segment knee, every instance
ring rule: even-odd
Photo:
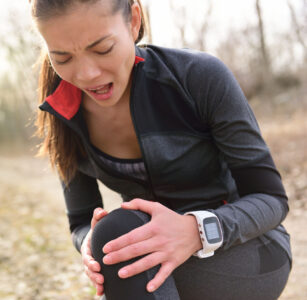
[[[119,208],[113,211],[106,216],[97,223],[93,231],[91,241],[91,248],[93,257],[96,261],[101,262],[104,255],[102,249],[106,243],[123,235],[140,226],[146,224],[144,216],[140,217],[141,212],[135,212]]]

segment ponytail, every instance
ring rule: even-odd
[[[52,167],[57,169],[61,179],[67,184],[73,177],[77,169],[77,164],[79,159],[86,156],[85,151],[78,136],[71,130],[60,120],[53,115],[44,111],[38,110],[36,124],[38,137],[43,138],[43,141],[39,149],[38,155],[41,156],[49,155],[50,162]],[[47,96],[53,93],[59,84],[61,80],[52,67],[48,55],[44,50],[41,55],[41,69],[39,79],[39,104],[42,104]]]

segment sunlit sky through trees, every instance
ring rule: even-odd
[[[237,29],[248,24],[257,24],[257,19],[255,9],[255,0],[213,0],[209,1],[199,0],[143,0],[143,3],[149,5],[151,19],[153,43],[164,46],[172,47],[173,46],[180,47],[180,37],[176,27],[180,21],[172,11],[170,3],[172,2],[175,8],[184,6],[187,11],[187,24],[190,28],[187,32],[188,38],[193,36],[193,25],[202,20],[206,15],[206,11],[210,2],[214,5],[210,17],[209,24],[209,31],[207,37],[208,51],[214,52],[214,48],[227,33],[229,28]],[[286,0],[262,0],[263,14],[267,36],[272,39],[280,33],[286,30],[290,25],[290,15]],[[30,22],[29,4],[27,0],[4,0],[0,2],[0,36],[9,30],[8,20],[19,22],[25,24],[24,29]],[[0,68],[4,69],[5,64],[4,62],[2,45],[0,43]],[[303,0],[291,0],[292,5],[299,7]]]
[[[257,23],[255,4],[255,0],[210,0],[212,1],[196,0],[148,0],[143,2],[149,3],[151,9],[153,38],[155,43],[161,43],[171,47],[174,40],[174,33],[176,24],[175,16],[170,15],[170,2],[176,3],[176,6],[186,6],[188,17],[188,21],[197,23],[198,20],[203,20],[210,1],[213,5],[212,13],[210,17],[210,30],[212,34],[211,40],[217,40],[225,35],[229,27],[236,29],[251,23],[253,24]],[[270,29],[268,33],[280,32],[287,29],[290,24],[290,15],[286,0],[263,0],[260,2],[263,7],[263,12],[265,24]],[[302,3],[302,0],[291,0],[291,3],[297,7]]]

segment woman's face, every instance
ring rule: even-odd
[[[45,21],[40,21],[38,25],[39,30],[46,43],[53,68],[61,78],[79,88],[85,93],[97,104],[103,107],[113,106],[126,95],[129,89],[129,81],[134,63],[135,59],[135,48],[134,43],[138,35],[140,24],[140,11],[138,5],[132,5],[132,18],[129,24],[120,11],[112,15],[110,1],[99,1],[94,4],[78,4],[65,14],[51,18]]]

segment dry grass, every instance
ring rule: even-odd
[[[281,297],[280,300],[302,300],[307,299],[307,286],[306,282],[307,274],[307,236],[304,229],[307,228],[307,104],[302,102],[293,101],[293,103],[282,103],[278,106],[263,105],[260,103],[254,103],[254,107],[263,135],[269,146],[274,157],[274,160],[282,176],[285,187],[289,198],[290,212],[284,224],[291,236],[293,257],[293,267],[288,284]]]
[[[0,299],[7,300],[90,300],[99,298],[94,296],[95,292],[83,270],[80,256],[72,245],[67,222],[61,188],[57,178],[49,169],[46,161],[37,159],[27,155],[23,156],[9,155],[0,155],[0,193],[1,197],[0,220]],[[110,210],[119,205],[119,198],[112,192],[101,186],[102,192],[108,199],[116,199],[106,206]]]
[[[80,256],[74,249],[71,242],[64,210],[64,203],[57,177],[49,171],[46,161],[35,159],[27,155],[14,155],[6,153],[0,156],[0,193],[1,197],[0,220],[0,299],[7,300],[66,300],[70,299],[79,300],[99,299],[94,296],[94,291],[87,278],[83,273]],[[298,111],[289,109],[278,111],[274,108],[265,109],[255,101],[254,105],[262,131],[272,151],[276,163],[283,176],[285,185],[290,198],[291,211],[285,223],[288,230],[292,236],[292,244],[294,259],[293,269],[287,286],[281,298],[283,300],[300,300],[307,299],[307,286],[306,282],[307,274],[307,235],[303,232],[307,224],[307,148],[306,141],[307,123],[305,115],[307,111],[304,107]],[[119,205],[118,196],[101,186],[108,210]]]

